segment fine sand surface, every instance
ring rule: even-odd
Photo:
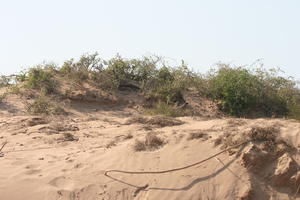
[[[0,122],[0,143],[7,141],[2,151],[4,156],[0,158],[0,200],[7,200],[103,200],[129,200],[133,199],[154,200],[166,199],[171,200],[185,200],[279,199],[300,199],[297,190],[296,185],[291,185],[290,180],[294,175],[285,176],[289,166],[278,169],[279,161],[260,160],[260,165],[264,165],[264,169],[269,170],[261,176],[259,172],[254,171],[242,165],[244,153],[250,148],[251,144],[224,153],[199,165],[184,170],[161,174],[133,174],[109,173],[110,178],[104,174],[106,170],[149,171],[158,171],[181,167],[191,164],[206,158],[222,150],[222,145],[216,145],[215,139],[227,133],[239,135],[250,130],[253,126],[276,127],[280,129],[280,136],[297,148],[300,141],[300,124],[294,120],[274,119],[212,119],[196,117],[187,117],[177,118],[184,123],[180,125],[162,127],[151,124],[136,123],[133,118],[139,114],[133,109],[122,107],[114,107],[91,104],[78,104],[69,109],[70,115],[56,117],[30,116],[24,113],[21,108],[9,106],[1,107]],[[138,138],[141,142],[150,131],[165,141],[163,145],[150,151],[135,151],[134,146]],[[286,173],[280,178],[287,183],[280,185],[273,182],[276,173]],[[298,153],[289,155],[295,162],[299,163]],[[299,182],[295,178],[295,184]],[[297,175],[298,171],[292,172]]]

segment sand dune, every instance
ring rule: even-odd
[[[29,116],[21,112],[12,114],[2,112],[0,119],[1,142],[8,142],[2,151],[4,155],[0,159],[0,199],[7,200],[22,200],[26,199],[37,200],[67,200],[80,199],[84,200],[105,199],[120,199],[124,200],[153,199],[193,199],[197,200],[218,199],[286,199],[298,198],[297,189],[288,181],[294,177],[294,183],[298,185],[298,168],[291,174],[287,175],[284,170],[289,171],[289,166],[276,172],[290,177],[279,177],[279,181],[286,181],[283,185],[273,184],[272,179],[276,174],[275,164],[277,157],[272,160],[261,160],[260,164],[265,168],[274,167],[273,171],[269,169],[269,174],[258,172],[242,165],[244,157],[251,151],[251,144],[238,148],[233,151],[224,153],[202,164],[187,169],[169,173],[159,174],[133,174],[109,173],[109,177],[104,175],[105,171],[114,169],[132,171],[160,171],[184,166],[206,158],[222,150],[222,144],[225,140],[216,145],[216,139],[227,134],[231,134],[237,137],[257,126],[270,127],[279,127],[280,135],[293,146],[298,147],[300,125],[297,121],[278,119],[257,119],[253,120],[239,119],[215,119],[184,117],[176,119],[182,121],[181,125],[159,127],[154,124],[144,124],[132,121],[136,116],[140,117],[134,109],[125,108],[103,109],[98,110],[93,107],[82,106],[80,111],[73,110],[71,115],[60,117]],[[134,146],[137,139],[143,141],[149,131],[164,141],[162,145],[150,151],[135,151]],[[291,153],[290,156],[298,167],[299,155]]]

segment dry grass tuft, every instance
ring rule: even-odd
[[[134,149],[136,151],[146,151],[146,146],[145,142],[137,139],[135,140]]]
[[[53,103],[48,99],[45,97],[42,96],[37,98],[31,103],[28,103],[27,106],[27,112],[29,112],[31,114],[35,114],[40,115],[38,114],[53,115],[61,115],[66,114],[65,110],[61,107]]]
[[[227,122],[228,126],[230,127],[234,127],[241,126],[246,124],[246,121],[242,119],[231,118],[233,119],[229,119]]]
[[[142,141],[137,139],[135,142],[134,146],[134,150],[137,151],[147,151],[145,150],[151,151],[159,148],[165,144],[164,140],[157,136],[156,133],[151,132],[146,135],[145,140]]]
[[[138,116],[134,117],[130,118],[132,119],[127,120],[126,124],[140,123],[141,124],[154,126],[163,127],[172,126],[176,126],[184,124],[184,122],[180,120],[169,117],[163,116],[157,116],[148,118],[146,117],[141,116]]]
[[[28,119],[26,123],[28,127],[29,126],[34,126],[42,124],[46,124],[49,122],[45,119],[40,117],[34,117],[29,119]]]
[[[55,123],[51,123],[49,128],[52,130],[59,132],[68,131],[79,131],[79,128],[77,126],[65,124],[66,123],[57,122],[53,122]]]
[[[198,139],[207,140],[209,136],[205,133],[197,131],[198,132],[190,132],[188,138],[187,136],[187,140],[191,140]]]
[[[281,155],[285,152],[293,152],[295,151],[295,147],[294,147],[285,140],[281,138],[279,138],[280,130],[278,127],[271,126],[263,127],[256,126],[251,128],[252,129],[244,133],[231,133],[227,132],[220,136],[214,141],[215,145],[216,146],[222,144],[221,148],[225,148],[242,143],[247,141],[251,141],[256,144],[260,146],[261,149],[266,151],[272,153],[272,155]]]
[[[77,138],[72,134],[68,132],[64,133],[63,134],[63,135],[59,140],[63,142],[70,141],[76,141],[80,140]]]
[[[279,133],[280,133],[280,129],[276,127],[252,127],[252,128],[247,134],[248,138],[253,141],[271,141],[275,142]]]

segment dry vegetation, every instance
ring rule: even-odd
[[[149,132],[145,137],[145,139],[144,140],[140,140],[136,139],[134,146],[134,150],[137,151],[150,151],[155,150],[159,148],[165,144],[165,142],[162,138],[158,137],[156,133],[154,132]]]
[[[93,100],[98,100],[101,96],[110,94],[110,98],[104,97],[109,101],[113,101],[115,95],[123,91],[130,91],[138,93],[145,98],[142,107],[142,111],[147,114],[175,117],[195,114],[193,104],[189,105],[183,94],[193,90],[201,100],[205,98],[215,102],[220,110],[227,114],[240,117],[275,116],[287,116],[298,119],[300,111],[300,93],[293,79],[282,77],[277,70],[264,70],[260,68],[250,70],[244,67],[233,67],[229,65],[219,64],[217,69],[211,70],[206,74],[199,74],[189,70],[184,61],[180,66],[171,67],[160,57],[145,57],[141,59],[127,59],[117,56],[109,60],[103,60],[96,54],[83,55],[77,62],[73,59],[66,61],[61,67],[51,63],[46,63],[32,67],[15,76],[2,76],[0,80],[0,87],[9,87],[10,91],[0,96],[0,103],[8,94],[17,94],[22,96],[31,91],[37,92],[34,102],[28,102],[28,112],[34,114],[64,114],[63,108],[53,106],[54,96],[61,100],[71,98],[69,94],[82,90],[84,96],[88,96]]]
[[[176,126],[184,124],[184,122],[178,119],[170,118],[172,117],[160,116],[148,117],[140,116],[136,116],[131,118],[125,123],[128,124],[138,123],[140,124],[153,126],[160,127],[172,126]]]

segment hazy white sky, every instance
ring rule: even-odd
[[[127,58],[139,57],[152,53],[174,59],[179,63],[182,58],[194,69],[203,72],[207,70],[210,66],[219,61],[237,64],[249,64],[259,58],[263,59],[267,67],[280,67],[289,75],[300,78],[300,68],[299,64],[300,50],[300,0],[178,0],[26,0],[0,0],[0,74],[9,74],[39,63],[45,60],[59,63],[70,58],[78,58],[82,53],[98,51],[103,58],[110,58],[119,53]]]

